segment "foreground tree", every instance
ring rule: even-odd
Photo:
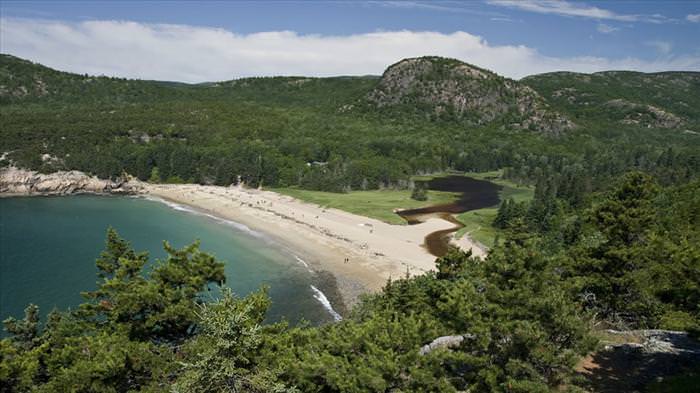
[[[86,292],[82,295],[89,301],[81,306],[79,312],[82,317],[104,327],[124,326],[131,338],[139,340],[164,340],[174,342],[179,341],[191,335],[196,320],[195,305],[200,303],[199,294],[207,289],[209,284],[221,284],[225,279],[223,264],[210,255],[200,251],[198,242],[178,250],[164,242],[164,248],[168,255],[164,261],[157,261],[147,279],[143,271],[148,262],[148,255],[144,253],[135,253],[126,241],[120,238],[114,230],[110,228],[105,251],[97,259],[98,275],[102,280],[95,291]]]
[[[225,289],[222,298],[215,303],[198,305],[199,324],[197,337],[182,348],[188,359],[183,364],[183,371],[174,387],[173,392],[202,393],[235,392],[265,393],[292,392],[296,390],[285,388],[283,384],[276,382],[276,374],[259,367],[256,363],[264,332],[261,326],[270,302],[265,290],[250,295],[243,299],[237,299],[230,289]]]
[[[645,270],[656,261],[657,252],[652,247],[654,235],[655,217],[653,206],[653,199],[657,192],[657,187],[650,177],[641,173],[631,173],[624,177],[618,186],[605,197],[591,212],[588,219],[595,229],[593,233],[572,250],[574,274],[577,278],[573,281],[581,294],[587,298],[590,305],[599,312],[601,317],[625,323],[649,325],[644,319],[656,314],[654,300],[636,278],[638,273]]]
[[[72,313],[51,312],[43,330],[39,329],[39,309],[30,305],[23,320],[8,319],[5,327],[11,337],[0,341],[0,392],[59,392],[78,391],[87,392],[168,391],[170,382],[177,371],[175,359],[177,345],[196,333],[199,318],[196,313],[197,305],[202,304],[199,295],[211,283],[219,283],[224,280],[223,263],[198,250],[198,242],[178,250],[164,244],[168,257],[163,261],[159,261],[149,274],[144,271],[148,261],[146,253],[137,253],[113,230],[109,230],[105,250],[97,260],[99,282],[97,290],[85,293],[88,302]]]

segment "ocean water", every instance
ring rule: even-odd
[[[91,196],[83,195],[63,197],[26,197],[0,198],[0,319],[23,316],[23,310],[29,302],[39,305],[43,316],[54,308],[65,310],[82,303],[80,292],[94,289],[97,283],[95,260],[104,247],[107,228],[112,226],[139,251],[148,251],[152,261],[167,256],[162,247],[164,239],[179,248],[199,239],[201,249],[224,261],[227,280],[226,285],[242,296],[258,289],[262,285],[268,286],[272,304],[267,317],[268,321],[287,320],[293,324],[303,319],[315,324],[328,322],[339,318],[322,290],[333,283],[321,282],[321,278],[309,270],[305,262],[295,254],[269,238],[242,225],[208,216],[177,205],[141,198],[121,196]]]

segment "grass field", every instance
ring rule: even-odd
[[[377,219],[392,224],[407,224],[402,218],[393,212],[396,208],[405,209],[410,209],[451,202],[460,196],[456,193],[428,191],[428,201],[418,201],[411,199],[409,190],[389,190],[355,191],[347,193],[336,193],[306,190],[295,188],[274,188],[273,191],[325,207],[335,208],[356,214]],[[457,232],[458,237],[468,233],[470,237],[489,247],[493,246],[497,231],[491,224],[497,213],[497,206],[461,213],[456,218],[466,226]],[[512,198],[518,202],[532,199],[534,191],[533,187],[521,186],[507,180],[501,179],[501,171],[491,171],[493,172],[467,173],[463,174],[472,178],[491,181],[503,187],[499,196],[501,200]],[[435,177],[460,174],[461,173],[445,173],[426,176],[414,176],[412,180],[429,180]]]
[[[428,201],[417,201],[410,198],[411,190],[388,190],[354,191],[347,193],[336,193],[306,190],[295,188],[275,188],[270,190],[281,194],[288,195],[306,202],[313,203],[324,207],[335,208],[356,214],[380,220],[392,224],[406,224],[405,220],[393,212],[395,208],[410,209],[451,202],[460,196],[456,193],[433,191],[428,191]]]

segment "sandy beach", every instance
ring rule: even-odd
[[[451,228],[453,224],[439,218],[431,218],[418,225],[393,225],[377,220],[304,202],[274,192],[240,187],[229,187],[194,185],[167,185],[142,183],[143,189],[147,195],[190,207],[221,218],[238,222],[266,235],[288,248],[314,270],[331,272],[336,278],[345,305],[353,305],[361,293],[379,290],[389,278],[403,277],[407,272],[411,275],[421,274],[435,268],[435,258],[422,246],[426,235],[435,231]],[[465,236],[456,243],[464,249],[472,248],[475,255],[484,256],[484,250]]]

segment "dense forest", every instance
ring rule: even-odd
[[[438,58],[407,59],[388,68],[383,77],[292,78],[252,78],[196,85],[85,76],[60,72],[4,54],[0,59],[0,115],[2,119],[1,162],[46,172],[75,169],[106,178],[130,174],[144,180],[225,185],[241,182],[251,186],[296,187],[337,192],[406,186],[411,175],[445,170],[486,171],[507,168],[507,177],[530,185],[555,174],[570,183],[563,188],[594,190],[609,179],[632,169],[653,174],[664,185],[692,180],[700,168],[699,107],[700,73],[601,73],[590,76],[564,73],[545,74],[514,81],[458,61]]]
[[[270,301],[264,289],[242,298],[223,288],[220,300],[205,303],[201,294],[214,286],[224,285],[223,265],[195,244],[179,250],[164,244],[169,257],[147,273],[148,255],[136,251],[114,231],[108,231],[105,250],[97,260],[98,285],[75,311],[52,310],[43,322],[37,307],[29,305],[24,318],[4,321],[9,337],[0,341],[0,392],[415,392],[518,392],[583,391],[587,383],[573,370],[578,359],[599,347],[596,332],[604,326],[622,330],[656,328],[682,330],[700,336],[700,105],[700,72],[647,74],[611,71],[594,74],[552,73],[513,81],[458,61],[435,58],[408,59],[391,66],[382,77],[292,78],[254,78],[194,85],[73,75],[4,55],[0,61],[1,163],[49,172],[74,168],[103,177],[136,176],[143,180],[227,185],[242,182],[250,186],[289,186],[338,192],[389,187],[409,187],[411,175],[449,170],[470,171],[503,170],[504,178],[536,186],[533,201],[504,200],[493,223],[500,235],[485,261],[454,249],[436,261],[435,272],[388,282],[380,293],[366,295],[342,322],[321,326],[262,324]]]

